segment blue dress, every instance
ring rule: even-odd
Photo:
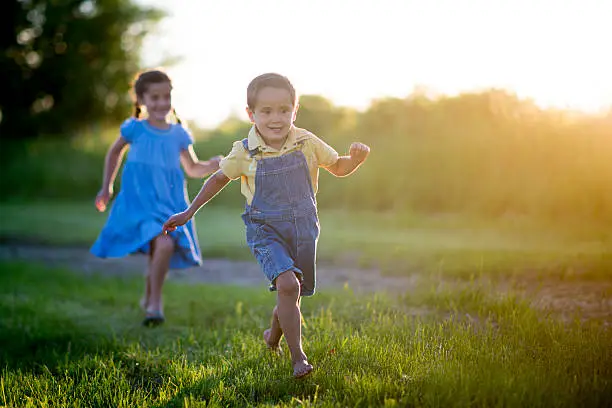
[[[171,124],[169,129],[161,130],[153,127],[144,120],[130,118],[121,125],[121,136],[129,143],[130,147],[121,178],[121,190],[114,201],[105,225],[91,249],[92,254],[102,258],[111,257],[121,257],[134,253],[150,253],[151,241],[162,232],[163,223],[172,215],[185,210],[189,206],[184,176],[180,164],[180,153],[192,144],[192,138],[181,125]],[[186,268],[202,264],[201,255],[193,219],[169,234],[175,242],[175,251],[170,262],[170,268]]]

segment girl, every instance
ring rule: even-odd
[[[186,268],[201,264],[201,256],[193,220],[169,235],[162,234],[162,223],[172,214],[186,209],[188,205],[182,166],[188,176],[202,178],[219,169],[220,156],[203,162],[198,160],[192,146],[192,138],[177,118],[177,124],[168,123],[167,117],[171,109],[171,79],[162,71],[147,71],[138,76],[133,86],[135,95],[135,114],[120,126],[120,135],[110,148],[106,156],[102,187],[95,200],[96,209],[103,212],[112,196],[114,180],[126,147],[130,146],[121,181],[121,190],[114,203],[105,226],[91,249],[92,253],[99,257],[121,257],[132,253],[141,252],[148,254],[145,292],[140,304],[145,313],[144,326],[154,326],[164,322],[162,303],[162,287],[169,268]],[[147,119],[140,119],[141,106],[146,107]]]
[[[350,155],[339,157],[337,152],[313,134],[293,126],[298,108],[295,89],[286,77],[274,73],[262,75],[254,79],[247,88],[247,112],[253,126],[246,139],[234,143],[231,153],[221,161],[219,170],[207,180],[189,208],[169,218],[164,224],[164,231],[172,232],[189,221],[200,207],[205,204],[233,179],[241,178],[241,190],[247,202],[243,218],[246,228],[247,242],[264,273],[270,282],[270,289],[277,292],[277,304],[272,313],[271,326],[263,335],[266,345],[275,351],[278,347],[284,333],[291,355],[294,378],[306,377],[313,369],[302,348],[300,297],[314,295],[316,283],[315,259],[319,228],[315,196],[317,190],[319,166],[339,177],[347,176],[356,170],[369,154],[369,146],[354,142],[350,147]]]

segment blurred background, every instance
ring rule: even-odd
[[[390,1],[324,1],[294,2],[275,0],[246,1],[76,0],[8,0],[0,5],[0,69],[3,76],[0,109],[2,238],[28,238],[86,244],[92,241],[104,220],[90,205],[101,184],[104,156],[110,143],[118,136],[118,125],[131,114],[130,84],[138,70],[163,66],[173,79],[175,108],[195,136],[195,148],[201,159],[229,152],[232,142],[244,137],[250,126],[243,111],[248,81],[262,72],[273,71],[289,76],[299,92],[301,105],[296,124],[314,132],[343,154],[352,141],[361,141],[373,147],[368,163],[349,179],[337,180],[323,172],[318,199],[323,214],[342,214],[354,223],[370,223],[364,241],[393,249],[380,258],[416,247],[400,233],[389,239],[390,227],[419,231],[420,226],[473,229],[499,226],[553,232],[549,236],[578,237],[608,254],[612,203],[612,63],[607,42],[612,36],[610,3],[598,1]],[[244,203],[236,182],[209,204],[234,216]],[[52,220],[60,220],[70,238],[62,240]],[[188,186],[192,199],[203,181],[190,179]],[[437,238],[431,243],[436,253],[449,246]],[[491,240],[481,235],[477,250],[481,251]],[[81,235],[75,236],[75,214],[79,214]],[[348,243],[359,233],[333,240]],[[243,246],[239,231],[234,245]]]
[[[0,7],[0,406],[428,406],[611,407],[612,397],[612,103],[612,0],[1,0]],[[271,71],[289,76],[301,97],[297,124],[315,133],[343,154],[355,140],[372,147],[368,161],[349,178],[335,178],[322,170],[318,197],[321,226],[317,267],[319,282],[316,296],[303,302],[305,348],[316,368],[311,380],[293,381],[289,359],[268,356],[261,338],[275,301],[246,244],[239,182],[232,183],[195,216],[203,266],[171,273],[164,291],[167,323],[156,330],[139,329],[142,312],[137,302],[143,285],[144,256],[100,260],[88,252],[108,217],[94,208],[94,198],[101,186],[105,153],[119,134],[119,124],[132,115],[130,84],[139,70],[162,67],[173,80],[173,105],[194,136],[196,153],[202,159],[229,152],[234,141],[244,138],[250,127],[244,112],[247,85],[254,76]],[[204,180],[189,179],[187,187],[192,200]]]

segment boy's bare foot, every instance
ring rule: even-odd
[[[274,341],[270,339],[271,331],[271,329],[266,329],[263,333],[264,340],[269,350],[274,352],[277,353],[282,353],[282,349],[280,345],[280,338],[278,341],[274,342]]]
[[[300,379],[305,377],[310,374],[313,370],[313,366],[311,364],[310,365],[306,359],[303,359],[296,362],[293,365],[293,375],[295,379]]]

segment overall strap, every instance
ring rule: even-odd
[[[254,150],[249,150],[248,145],[248,138],[246,138],[241,141],[244,148],[249,154],[250,157],[252,158],[259,152],[259,148],[253,149]]]

